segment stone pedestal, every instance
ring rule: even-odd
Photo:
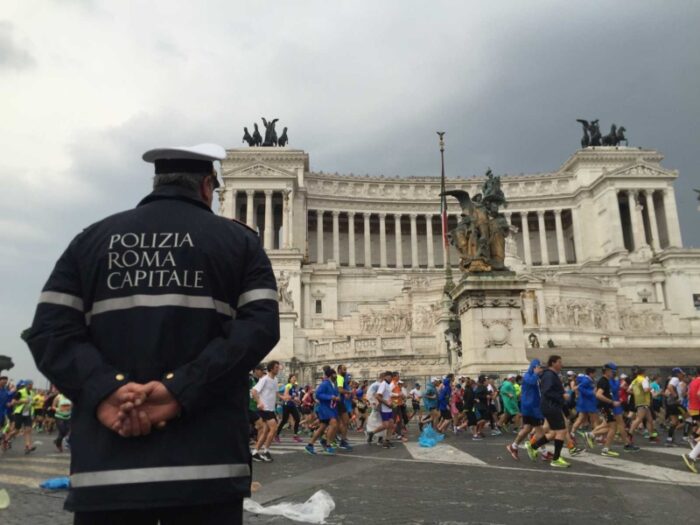
[[[527,369],[528,365],[521,310],[521,293],[525,288],[525,282],[517,279],[513,273],[503,275],[491,274],[471,275],[459,282],[452,294],[456,304],[461,326],[462,357],[459,372],[473,376],[481,373],[515,372]]]
[[[292,311],[285,311],[279,313],[280,319],[280,339],[278,343],[265,359],[265,363],[271,360],[276,360],[285,365],[288,371],[289,364],[294,356],[294,329],[297,319],[297,313]]]

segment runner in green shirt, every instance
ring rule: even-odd
[[[499,389],[503,407],[503,413],[499,421],[499,429],[504,433],[507,425],[519,414],[517,393],[516,392],[514,386],[516,375],[514,374],[509,374]]]

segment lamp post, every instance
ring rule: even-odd
[[[445,192],[446,190],[445,171],[444,156],[444,136],[445,132],[438,131],[440,152],[441,158],[441,212],[442,234],[445,271],[445,282],[444,291],[448,296],[455,286],[453,280],[451,267],[449,246],[447,238],[447,204]]]

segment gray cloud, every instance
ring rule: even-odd
[[[31,320],[35,299],[56,258],[79,229],[107,215],[134,206],[148,190],[152,169],[139,159],[142,152],[154,146],[214,141],[229,147],[241,147],[242,128],[263,117],[280,117],[280,126],[289,126],[290,146],[309,151],[313,170],[395,175],[439,175],[436,129],[446,130],[448,176],[482,174],[489,165],[498,173],[555,171],[579,145],[580,129],[575,118],[599,118],[606,129],[612,122],[626,126],[631,145],[656,148],[666,155],[665,165],[681,172],[676,188],[685,245],[700,246],[700,230],[692,186],[700,186],[696,153],[700,118],[700,32],[700,7],[689,1],[635,4],[591,2],[562,11],[560,2],[499,3],[487,6],[438,1],[429,3],[305,4],[303,8],[280,4],[273,13],[263,6],[248,5],[243,10],[225,3],[193,44],[178,31],[195,26],[189,21],[168,20],[150,42],[143,42],[141,54],[113,63],[122,69],[124,83],[142,85],[152,93],[114,125],[75,129],[66,146],[72,165],[49,173],[16,175],[19,180],[40,176],[42,184],[12,184],[0,199],[0,225],[9,232],[3,237],[0,269],[7,283],[0,307],[0,347],[22,365],[18,375],[35,374],[27,352],[17,335]],[[102,82],[106,104],[123,87]],[[79,56],[98,73],[105,57]],[[148,78],[130,76],[147,71],[168,80],[156,85]],[[0,23],[0,51],[9,33]],[[95,24],[108,23],[111,17],[96,17]],[[161,15],[144,11],[143,17]]]
[[[21,48],[15,41],[13,31],[15,30],[12,23],[5,21],[0,21],[0,70],[4,69],[9,70],[23,70],[35,66],[36,62],[32,55],[26,50]]]

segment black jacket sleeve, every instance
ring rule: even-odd
[[[542,376],[540,384],[541,393],[543,400],[550,405],[557,406],[563,406],[562,386],[560,380],[554,373],[549,370],[547,370]]]
[[[126,378],[103,359],[99,351],[90,340],[85,319],[83,294],[77,261],[73,252],[75,240],[58,260],[42,292],[32,325],[22,336],[28,344],[39,370],[53,383],[72,400],[94,410],[103,399],[125,383]]]
[[[212,384],[235,367],[250,370],[272,350],[279,340],[279,311],[275,279],[270,262],[257,237],[249,244],[247,260],[243,274],[243,288],[238,300],[238,305],[235,318],[224,325],[224,335],[211,341],[195,359],[165,376],[163,382],[179,402],[185,415],[207,404],[207,398],[215,394],[211,388]]]

